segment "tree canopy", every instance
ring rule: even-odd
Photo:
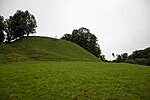
[[[4,32],[3,32],[5,27],[4,26],[4,19],[1,15],[0,17],[0,42],[3,42],[4,40]]]
[[[115,61],[118,62],[125,62],[128,58],[128,53],[124,53],[120,55],[118,54],[117,53],[117,57]]]
[[[94,34],[90,33],[90,30],[86,28],[82,27],[78,29],[74,29],[72,33],[73,34],[65,34],[61,39],[67,40],[73,42],[77,44],[85,49],[90,52],[97,57],[100,57],[101,52],[99,44],[97,42],[97,38]]]
[[[7,39],[6,37],[7,42],[11,42],[11,40],[15,40],[24,36],[25,35],[27,35],[28,37],[28,35],[36,32],[35,29],[37,26],[36,21],[34,16],[27,11],[24,12],[24,11],[17,10],[15,14],[12,16],[10,16],[7,20],[6,18],[5,25],[5,30],[7,34]]]
[[[131,55],[129,55],[127,62],[132,63],[134,63],[146,65],[150,65],[150,47],[147,48],[143,50],[138,50],[134,51]]]
[[[137,50],[132,53],[129,57],[129,59],[143,58],[147,58],[145,59],[150,58],[150,47],[149,47],[143,50]]]
[[[116,61],[115,59],[114,62],[125,62],[134,64],[149,65],[150,65],[150,47],[149,47],[143,50],[138,50],[134,51],[131,55],[127,56],[129,55],[126,53],[120,54],[122,55],[117,55]]]

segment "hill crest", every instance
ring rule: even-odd
[[[76,44],[65,40],[57,39],[47,37],[29,36],[31,37],[26,37],[14,42],[15,43],[6,44],[4,43],[0,45],[0,63],[5,62],[16,62],[28,60],[39,60],[46,61],[44,60],[53,61],[98,61],[98,58],[97,58],[93,55],[81,47]]]

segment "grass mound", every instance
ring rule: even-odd
[[[8,44],[4,44],[4,43],[0,45],[0,63],[5,62],[18,62],[26,60],[41,60],[58,61],[98,61],[98,59],[93,55],[79,46],[71,42],[70,42],[63,40],[59,40],[51,38],[45,37],[28,37],[19,40],[13,43]]]

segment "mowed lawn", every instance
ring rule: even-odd
[[[25,62],[10,64],[6,64],[0,65],[0,100],[9,100],[7,99],[16,100],[33,100],[31,99],[38,100],[48,100],[46,99],[55,100],[69,99],[78,100],[87,100],[87,99],[91,100],[112,99],[138,100],[142,99],[146,100],[150,99],[150,67],[146,66],[127,64],[119,63],[121,64],[111,63],[96,62],[72,61],[65,61],[61,62],[57,61],[29,61]]]

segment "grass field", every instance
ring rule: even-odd
[[[150,67],[146,66],[127,64],[121,64],[97,62],[75,61],[26,61],[26,62],[7,64],[0,65],[0,100],[33,100],[31,99],[38,100],[48,100],[46,99],[55,100],[65,99],[82,100],[88,100],[86,99],[92,100],[96,99],[97,100],[106,99],[137,100],[141,100],[139,99],[150,100]]]
[[[8,44],[4,43],[0,44],[0,100],[63,100],[69,99],[74,100],[99,100],[108,99],[108,100],[112,99],[135,100],[139,100],[143,99],[145,100],[149,100],[150,96],[150,67],[148,66],[135,65],[122,63],[117,64],[115,63],[105,63],[101,61],[93,55],[79,46],[73,43],[67,41],[61,40],[45,37],[28,37],[19,40],[13,43]]]

